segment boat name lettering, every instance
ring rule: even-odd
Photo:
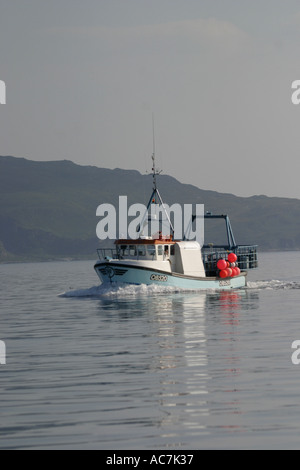
[[[155,281],[167,282],[168,280],[168,276],[164,275],[152,274],[150,278],[150,280]]]
[[[223,281],[219,281],[219,286],[221,287],[230,286],[231,284],[230,280],[221,280]]]

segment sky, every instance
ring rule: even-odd
[[[8,155],[42,161],[67,159],[79,164],[110,168],[136,169],[142,173],[151,170],[152,138],[152,115],[154,115],[157,164],[163,171],[185,183],[193,184],[201,188],[243,196],[261,195],[300,198],[300,106],[292,104],[292,82],[300,79],[300,0],[16,0],[1,0],[0,35],[0,79],[6,83],[6,104],[0,104],[0,155]]]

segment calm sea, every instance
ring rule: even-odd
[[[300,449],[300,367],[292,364],[292,342],[300,338],[300,252],[260,254],[260,268],[250,273],[248,289],[232,292],[178,292],[150,287],[126,287],[119,289],[99,286],[92,261],[0,265],[0,296],[1,300],[0,339],[6,343],[6,365],[0,365],[0,449],[175,449]]]

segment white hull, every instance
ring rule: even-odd
[[[225,279],[221,279],[217,277],[196,277],[172,272],[168,270],[161,270],[145,265],[138,265],[138,263],[127,263],[123,261],[115,260],[110,261],[98,261],[95,265],[95,270],[102,283],[107,282],[123,284],[148,285],[154,284],[162,286],[169,286],[182,289],[190,289],[194,290],[201,289],[209,289],[226,290],[244,288],[247,284],[247,273],[243,272],[238,276]]]

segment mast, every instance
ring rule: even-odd
[[[153,141],[153,145],[152,162],[152,167],[153,187],[153,191],[155,192],[155,196],[158,191],[157,188],[157,179],[156,177],[161,174],[162,171],[158,169],[156,169],[156,163],[155,144],[155,133],[154,118],[154,114],[152,114],[152,125]]]
[[[144,223],[147,218],[149,223],[151,221],[151,217],[149,217],[149,210],[152,204],[157,205],[161,205],[163,208],[171,230],[174,236],[174,228],[161,196],[157,187],[157,178],[163,171],[157,168],[156,169],[155,138],[154,115],[152,113],[152,125],[153,143],[152,164],[153,191],[150,198],[147,206],[147,210],[145,214],[141,224],[137,228],[137,232],[140,233],[143,228]]]

